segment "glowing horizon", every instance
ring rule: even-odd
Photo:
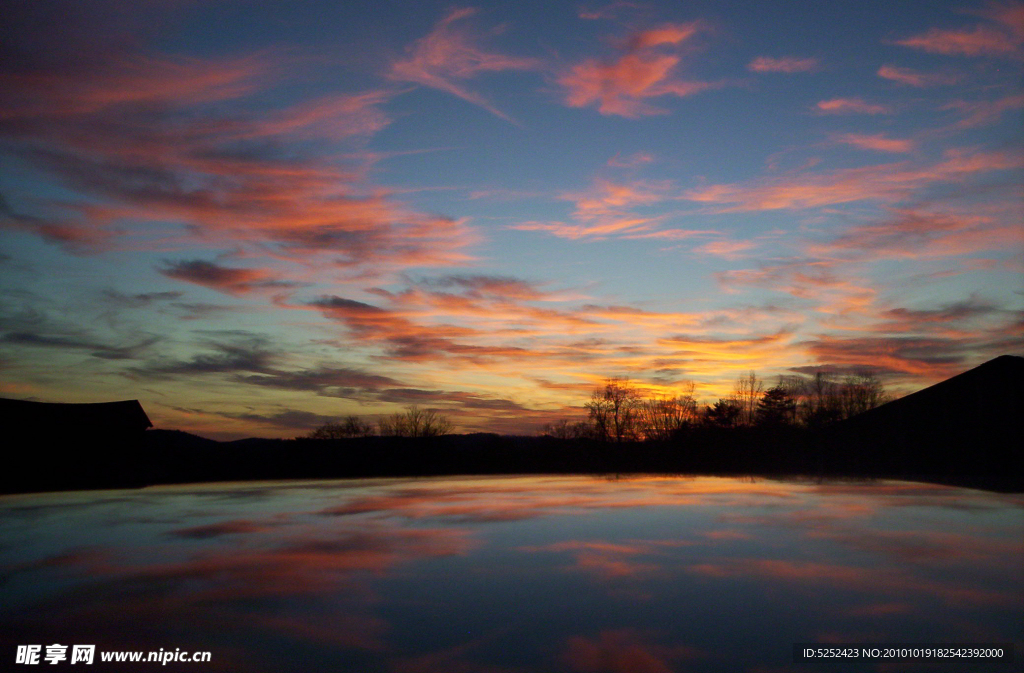
[[[86,8],[43,0],[10,10],[11,37],[0,58],[0,396],[73,403],[138,398],[156,425],[220,438],[299,435],[330,419],[356,414],[372,418],[414,404],[446,413],[461,431],[534,432],[547,422],[578,416],[591,391],[607,377],[628,377],[644,390],[669,391],[691,380],[705,402],[729,393],[737,377],[753,369],[764,379],[818,369],[875,371],[893,390],[916,390],[1003,354],[1024,354],[1024,160],[1020,130],[1024,121],[1024,2],[938,2],[906,8],[871,2],[752,7],[732,0],[644,4],[418,3],[400,12],[378,4],[310,2],[267,8],[244,2],[99,1]]]

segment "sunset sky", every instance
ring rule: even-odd
[[[546,422],[579,416],[590,393],[605,377],[626,376],[651,393],[669,393],[688,380],[705,401],[727,394],[738,376],[752,369],[768,381],[781,374],[871,369],[894,390],[913,391],[1005,353],[1024,354],[1024,3],[855,1],[539,2],[450,3],[376,1],[17,0],[5,4],[0,53],[0,397],[75,402],[139,399],[157,427],[189,430],[209,437],[296,436],[331,418],[357,413],[371,419],[412,404],[443,411],[461,431],[534,432]]]

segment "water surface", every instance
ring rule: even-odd
[[[902,482],[824,483],[708,478],[501,477],[200,485],[133,490],[0,497],[0,632],[6,660],[13,663],[16,644],[97,644],[97,650],[210,651],[212,662],[184,664],[43,665],[48,670],[292,671],[658,673],[673,671],[929,670],[969,671],[1021,670],[1024,645],[1024,497]],[[983,662],[792,662],[795,643],[1014,642],[1019,660],[1012,665]]]

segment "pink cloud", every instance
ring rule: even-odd
[[[574,216],[580,219],[588,220],[597,219],[620,209],[657,203],[663,199],[669,184],[638,180],[631,182],[615,182],[603,179],[597,179],[593,187],[586,192],[565,195],[564,198],[574,201],[576,206]]]
[[[760,56],[751,61],[746,68],[752,72],[765,73],[788,73],[813,72],[819,69],[819,64],[816,58],[781,57],[777,58],[764,56]]]
[[[914,141],[906,139],[896,139],[888,138],[881,134],[867,135],[850,133],[833,136],[833,140],[840,143],[850,145],[861,149],[892,153],[907,153],[914,150]]]
[[[638,32],[632,35],[629,40],[629,51],[641,50],[663,45],[675,45],[689,40],[705,27],[699,21],[687,24],[666,24],[660,27]]]
[[[575,562],[571,569],[573,573],[587,574],[601,580],[611,580],[647,574],[657,571],[660,566],[637,562],[633,557],[651,553],[656,550],[651,545],[642,543],[620,544],[601,541],[567,541],[541,547],[522,548],[523,551],[538,552],[572,552],[575,557]]]
[[[1004,4],[992,4],[985,10],[977,13],[989,20],[989,24],[980,24],[967,28],[948,30],[933,28],[924,33],[894,42],[896,44],[933,53],[948,55],[975,56],[1020,56],[1024,40],[1024,3],[1013,2]]]
[[[758,180],[748,184],[712,185],[688,191],[684,195],[688,200],[720,206],[719,212],[814,208],[866,200],[889,202],[898,201],[921,189],[936,184],[962,182],[975,175],[1024,167],[1024,158],[1010,152],[974,152],[950,151],[941,163],[914,168],[907,162],[870,166],[826,172],[802,172],[780,177]]]
[[[864,312],[871,306],[876,294],[875,290],[851,279],[844,278],[836,273],[836,262],[810,258],[798,258],[753,269],[738,269],[718,273],[715,277],[725,289],[740,287],[757,287],[786,293],[799,299],[814,302],[816,311],[824,314],[841,315]]]
[[[965,115],[963,119],[955,124],[953,128],[960,129],[974,128],[991,124],[997,122],[1005,113],[1010,111],[1024,109],[1024,94],[1020,94],[989,101],[968,101],[958,100],[946,105],[941,109],[950,110],[955,110]]]
[[[174,262],[159,271],[164,275],[171,278],[200,285],[230,294],[243,294],[260,287],[275,286],[274,280],[268,270],[249,268],[231,268],[201,260]]]
[[[928,52],[949,55],[979,56],[986,55],[1007,55],[1016,53],[1019,49],[1019,41],[1000,31],[978,25],[975,29],[955,31],[942,30],[933,28],[926,33],[897,41],[896,44],[922,50]]]
[[[846,254],[873,258],[916,258],[958,256],[982,251],[1018,247],[1024,244],[1024,236],[1012,214],[1008,217],[987,213],[964,214],[952,212],[931,212],[906,209],[890,209],[891,217],[882,222],[851,227],[841,235],[830,242],[811,245],[808,249],[811,254],[831,256]]]
[[[408,47],[409,58],[393,63],[388,77],[397,81],[412,82],[447,92],[480,107],[504,119],[511,120],[509,116],[494,106],[481,95],[466,88],[460,81],[468,80],[482,73],[510,70],[526,70],[536,68],[539,63],[534,59],[513,57],[483,50],[476,45],[477,37],[459,22],[475,14],[477,10],[468,7],[453,10],[434,26],[434,30]]]
[[[439,278],[399,292],[379,291],[380,300],[372,304],[336,296],[325,296],[309,304],[289,306],[294,309],[315,310],[347,328],[346,336],[337,343],[350,346],[353,341],[377,351],[380,362],[455,363],[501,376],[523,377],[522,362],[531,362],[531,379],[589,381],[583,388],[589,393],[599,377],[573,373],[583,360],[600,369],[635,371],[651,366],[664,367],[666,361],[681,354],[681,343],[658,337],[685,329],[701,332],[712,322],[716,329],[734,329],[749,334],[754,324],[771,317],[744,313],[742,318],[734,312],[692,313],[650,311],[627,306],[586,303],[558,309],[532,305],[539,301],[566,301],[565,292],[543,292],[535,286],[516,281],[463,276]],[[746,342],[740,337],[708,341],[698,348],[734,361],[746,357],[767,362],[765,353],[777,351],[778,337],[766,341]],[[427,391],[431,403],[468,408],[481,403],[521,414],[496,391],[486,399],[479,400],[437,391]],[[408,392],[396,391],[394,400],[409,402]]]
[[[886,65],[882,65],[876,73],[879,77],[914,87],[924,87],[936,85],[949,85],[956,84],[959,80],[958,76],[942,73],[922,73],[909,68]]]
[[[574,202],[575,206],[571,216],[575,223],[522,223],[512,227],[521,230],[544,231],[556,236],[572,239],[643,236],[654,231],[665,215],[645,215],[636,210],[657,204],[668,198],[671,187],[670,183],[644,180],[616,181],[600,178],[587,191],[563,194],[561,198]]]
[[[721,240],[710,242],[702,246],[693,249],[693,253],[716,256],[731,260],[740,259],[747,256],[746,254],[757,245],[752,241],[733,241]]]
[[[703,237],[720,235],[722,232],[715,230],[691,230],[676,228],[665,228],[654,231],[634,232],[623,235],[622,238],[634,240],[641,240],[645,239],[673,241],[682,240],[695,237]]]
[[[892,111],[887,107],[879,104],[874,104],[868,103],[858,98],[837,98],[818,102],[814,109],[819,112],[825,114],[887,114]]]
[[[6,86],[0,87],[0,115],[13,150],[88,198],[47,205],[50,218],[12,218],[8,225],[31,231],[81,253],[126,245],[124,234],[145,226],[147,235],[131,237],[137,250],[200,245],[239,249],[252,256],[274,257],[298,267],[331,266],[357,273],[390,273],[409,265],[462,264],[469,259],[459,251],[473,236],[463,221],[411,211],[386,191],[362,183],[373,158],[357,151],[347,156],[350,168],[340,168],[338,158],[320,158],[314,149],[301,156],[282,156],[269,141],[304,139],[361,140],[388,125],[389,117],[378,108],[392,94],[382,91],[332,95],[270,112],[247,106],[244,116],[222,112],[278,79],[285,65],[271,64],[265,55],[209,61],[120,54],[103,56],[89,71],[44,67],[4,76]]]
[[[195,58],[167,57],[134,54],[130,56],[110,58],[92,64],[89,72],[80,72],[72,67],[0,73],[0,119],[30,120],[35,114],[55,118],[94,114],[110,109],[175,100],[185,101],[189,105],[234,99],[253,92],[258,87],[258,81],[268,75],[273,67],[268,57],[260,55],[215,61]]]
[[[355,136],[371,136],[387,127],[392,120],[378,106],[390,99],[392,93],[384,91],[371,91],[358,94],[330,96],[304,102],[262,119],[249,121],[235,128],[230,124],[224,124],[221,129],[226,135],[241,138],[287,136],[303,138],[326,138],[337,139]]]
[[[657,28],[636,33],[629,38],[624,54],[616,59],[604,62],[594,59],[589,59],[574,66],[557,81],[565,90],[565,103],[572,107],[587,107],[595,104],[601,114],[636,118],[647,115],[662,114],[667,111],[648,104],[646,99],[672,95],[680,97],[691,95],[715,86],[707,82],[687,81],[676,78],[675,71],[680,62],[679,55],[658,50],[659,47],[676,47],[690,40],[705,27],[700,21],[687,24],[670,24]]]
[[[31,218],[0,218],[0,228],[5,226],[30,232],[73,253],[84,254],[100,252],[114,247],[118,235],[109,228],[92,226],[88,218],[72,216],[68,219],[59,221]],[[67,210],[74,211],[73,207]]]
[[[870,371],[880,371],[898,373],[925,380],[936,381],[948,378],[964,370],[963,363],[968,350],[977,348],[983,344],[968,345],[960,339],[948,339],[933,337],[894,336],[846,337],[820,334],[817,338],[804,344],[810,354],[820,362],[833,366]]]
[[[993,305],[988,305],[973,299],[933,309],[919,309],[897,308],[886,310],[881,315],[882,321],[870,328],[875,332],[889,334],[925,334],[948,338],[958,338],[978,340],[982,332],[987,332],[991,321],[1004,318],[1006,312]]]

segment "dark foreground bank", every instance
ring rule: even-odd
[[[7,430],[8,469],[0,471],[0,493],[135,487],[159,484],[219,481],[449,475],[649,473],[728,475],[749,474],[912,479],[1004,491],[1024,492],[1024,436],[1021,413],[1024,408],[1024,357],[1002,356],[948,380],[830,426],[814,428],[787,424],[732,427],[701,425],[683,427],[667,441],[625,442],[470,434],[424,438],[366,437],[332,440],[285,440],[251,439],[221,443],[177,431],[145,430],[150,421],[136,401],[94,405],[45,405],[9,400],[0,407]]]
[[[5,493],[135,487],[174,483],[290,479],[328,479],[389,476],[531,474],[682,473],[720,475],[751,474],[912,479],[1004,491],[1024,491],[1020,444],[982,428],[973,433],[930,432],[908,437],[897,428],[883,432],[864,424],[850,424],[816,431],[798,427],[764,428],[694,428],[667,442],[606,442],[476,434],[421,438],[368,437],[334,440],[287,440],[251,439],[220,443],[179,431],[147,430],[136,442],[103,443],[102,439],[83,439],[68,447],[51,446],[43,436],[25,454],[27,469],[3,471],[0,488]]]

